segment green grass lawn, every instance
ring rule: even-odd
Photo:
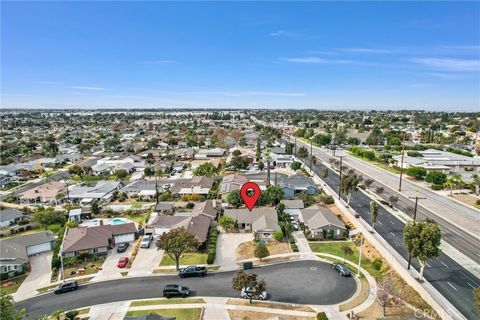
[[[91,266],[101,267],[103,264],[105,260],[104,258],[98,258],[96,261],[92,260],[90,260],[86,262],[82,262],[76,265],[65,267],[64,271],[65,277],[66,279],[70,278],[75,277],[92,274],[96,274],[99,270]],[[85,271],[82,275],[77,271],[82,268],[84,267]],[[76,272],[76,273],[72,275],[71,272]]]
[[[358,156],[350,152],[348,152],[348,154],[361,160],[376,166],[387,171],[391,172],[395,174],[400,174],[400,170],[394,168],[382,162],[374,160],[369,160],[365,158]]]
[[[2,285],[5,282],[15,282],[15,284],[11,286],[5,287],[0,287],[0,295],[7,294],[12,294],[16,292],[27,276],[28,275],[23,275],[12,279],[2,281]]]
[[[207,262],[207,254],[199,253],[186,253],[181,256],[180,261],[180,265],[191,265],[206,264]],[[165,254],[162,259],[160,263],[160,266],[173,266],[175,265],[175,261]]]
[[[5,235],[1,238],[3,239],[12,238],[25,235],[33,234],[38,233],[44,230],[39,227],[38,227],[36,228],[35,228],[21,232],[7,235]]]
[[[345,260],[358,264],[359,256],[359,252],[356,246],[351,242],[327,242],[323,243],[322,242],[318,243],[309,243],[310,246],[313,252],[331,254],[340,257],[343,263],[344,254],[340,247],[347,246],[353,250],[353,254],[345,256]],[[376,270],[373,266],[370,260],[369,260],[364,256],[362,256],[362,267],[366,270],[374,277],[381,276],[382,274],[382,270]],[[348,266],[352,271],[356,272],[356,268],[354,271],[350,265]]]
[[[204,299],[198,298],[177,298],[169,299],[163,298],[165,299],[153,299],[149,300],[135,301],[131,302],[130,307],[141,306],[157,305],[168,304],[179,304],[200,303],[205,303]]]
[[[135,215],[124,215],[120,216],[129,219],[138,223],[139,225],[141,222],[145,222],[146,214],[139,214]]]
[[[200,320],[201,308],[182,308],[180,309],[160,309],[152,310],[130,311],[127,312],[126,316],[139,316],[151,314],[155,314],[159,315],[164,316],[176,317],[176,320]]]

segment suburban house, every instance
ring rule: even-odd
[[[61,199],[66,195],[67,188],[65,184],[61,182],[55,181],[49,182],[21,193],[20,193],[19,197],[20,203],[25,204],[41,204],[52,203],[59,204]]]
[[[137,196],[143,199],[149,199],[151,200],[155,198],[156,190],[160,193],[164,191],[165,185],[159,181],[151,180],[140,179],[130,182],[121,189],[120,192],[125,192],[129,198],[130,197]]]
[[[156,204],[153,211],[154,212],[158,214],[165,215],[173,215],[174,211],[174,208],[172,203],[168,202],[160,202]]]
[[[44,231],[27,235],[10,238],[11,239],[0,240],[0,277],[2,280],[10,278],[30,271],[29,257],[39,253],[51,251],[54,245],[56,239],[50,231]]]
[[[248,179],[244,176],[237,174],[230,174],[232,175],[228,175],[224,176],[222,181],[220,184],[219,190],[218,194],[222,196],[222,199],[226,200],[227,197],[230,192],[240,189],[242,185],[248,182]]]
[[[254,232],[260,239],[267,240],[273,239],[273,232],[282,230],[281,229],[278,224],[277,213],[274,207],[261,207],[255,208],[250,212],[248,209],[225,209],[224,215],[231,217],[235,220],[240,232]]]
[[[318,189],[312,178],[297,174],[292,176],[278,175],[277,185],[281,187],[281,188],[284,193],[284,198],[292,198],[298,195],[299,193],[304,192],[308,194],[316,194],[318,191]]]
[[[450,173],[458,173],[476,171],[476,172],[480,171],[480,159],[478,158],[461,155],[449,152],[432,149],[429,149],[424,151],[417,151],[422,156],[416,157],[405,155],[403,161],[403,168],[406,169],[410,167],[422,167],[429,171],[440,171],[447,174]],[[402,163],[401,156],[394,156],[395,164],[400,167]]]
[[[304,208],[300,211],[299,222],[304,224],[307,228],[307,233],[313,238],[322,240],[327,239],[331,239],[335,240],[340,239],[345,239],[348,235],[345,225],[331,210],[326,207],[318,206]]]
[[[184,195],[208,195],[214,183],[214,179],[204,176],[198,176],[191,179],[177,180],[171,188],[172,194],[181,196]]]
[[[111,225],[102,225],[90,227],[80,227],[67,229],[63,242],[61,251],[64,256],[69,257],[75,257],[87,254],[106,255],[109,249],[111,249],[118,243],[130,242],[135,241],[137,230],[135,223],[130,223]]]
[[[216,200],[207,200],[207,201],[196,203],[192,211],[192,216],[194,216],[205,215],[209,217],[213,220],[216,220],[218,212],[216,208],[217,207],[216,202]]]
[[[22,220],[24,219],[24,216],[22,212],[16,209],[12,208],[1,208],[0,213],[0,227],[7,227],[12,225],[17,224]]]
[[[111,157],[106,157],[98,160],[96,164],[92,166],[92,171],[94,175],[101,175],[104,171],[112,174],[116,171],[121,170],[125,170],[128,172],[139,171],[143,171],[146,167],[145,161],[140,160],[140,158],[136,156],[131,155],[123,158],[119,156]]]
[[[81,223],[83,220],[90,219],[90,216],[91,212],[89,208],[83,207],[81,208],[72,209],[69,211],[68,220],[71,221]]]
[[[73,202],[80,203],[89,203],[95,200],[101,201],[102,200],[108,200],[113,196],[113,192],[119,190],[121,186],[121,183],[117,181],[98,181],[94,187],[86,186],[71,186],[69,189],[69,197]]]
[[[301,209],[304,209],[304,204],[302,200],[288,200],[284,199],[279,202],[283,204],[284,204],[285,208],[284,209],[284,213],[288,214],[297,220],[300,214]]]
[[[155,218],[148,226],[149,229],[153,229],[154,236],[160,236],[164,233],[168,233],[170,230],[183,227],[188,232],[195,234],[198,241],[202,244],[206,241],[208,237],[208,233],[213,221],[211,217],[203,214],[200,214],[195,216],[191,215],[187,216],[177,215],[173,216],[167,215],[160,215]]]
[[[204,149],[197,152],[194,157],[196,159],[203,159],[216,157],[220,157],[224,156],[225,152],[226,152],[225,149],[217,148],[213,148],[215,149]]]

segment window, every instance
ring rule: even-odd
[[[340,235],[340,229],[337,229],[336,231],[336,235]]]

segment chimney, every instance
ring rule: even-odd
[[[103,226],[103,219],[100,219],[100,226]]]

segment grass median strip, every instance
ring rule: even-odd
[[[177,309],[162,309],[150,310],[128,311],[126,316],[137,317],[147,315],[154,314],[167,317],[176,317],[176,320],[200,320],[200,316],[201,314],[202,308],[181,308]]]
[[[174,269],[176,268],[164,268],[160,269],[154,269],[153,272],[154,274],[157,273],[177,274],[177,271]],[[207,266],[207,271],[215,271],[220,269],[220,266]]]
[[[197,253],[186,253],[181,256],[180,261],[180,265],[193,265],[206,264],[207,262],[207,254]],[[165,254],[162,259],[160,263],[160,266],[174,266],[175,262],[172,258]]]
[[[135,301],[131,302],[130,307],[145,306],[155,305],[170,304],[182,304],[201,303],[205,303],[204,299],[198,298],[191,298],[187,299],[179,298],[168,299],[164,298],[166,299],[159,299],[143,300]]]
[[[241,305],[254,307],[258,307],[276,309],[290,310],[308,312],[315,312],[311,307],[302,305],[285,304],[277,303],[264,302],[256,301],[252,301],[252,303],[249,303],[249,300],[239,299],[228,299],[227,304],[234,305]]]

